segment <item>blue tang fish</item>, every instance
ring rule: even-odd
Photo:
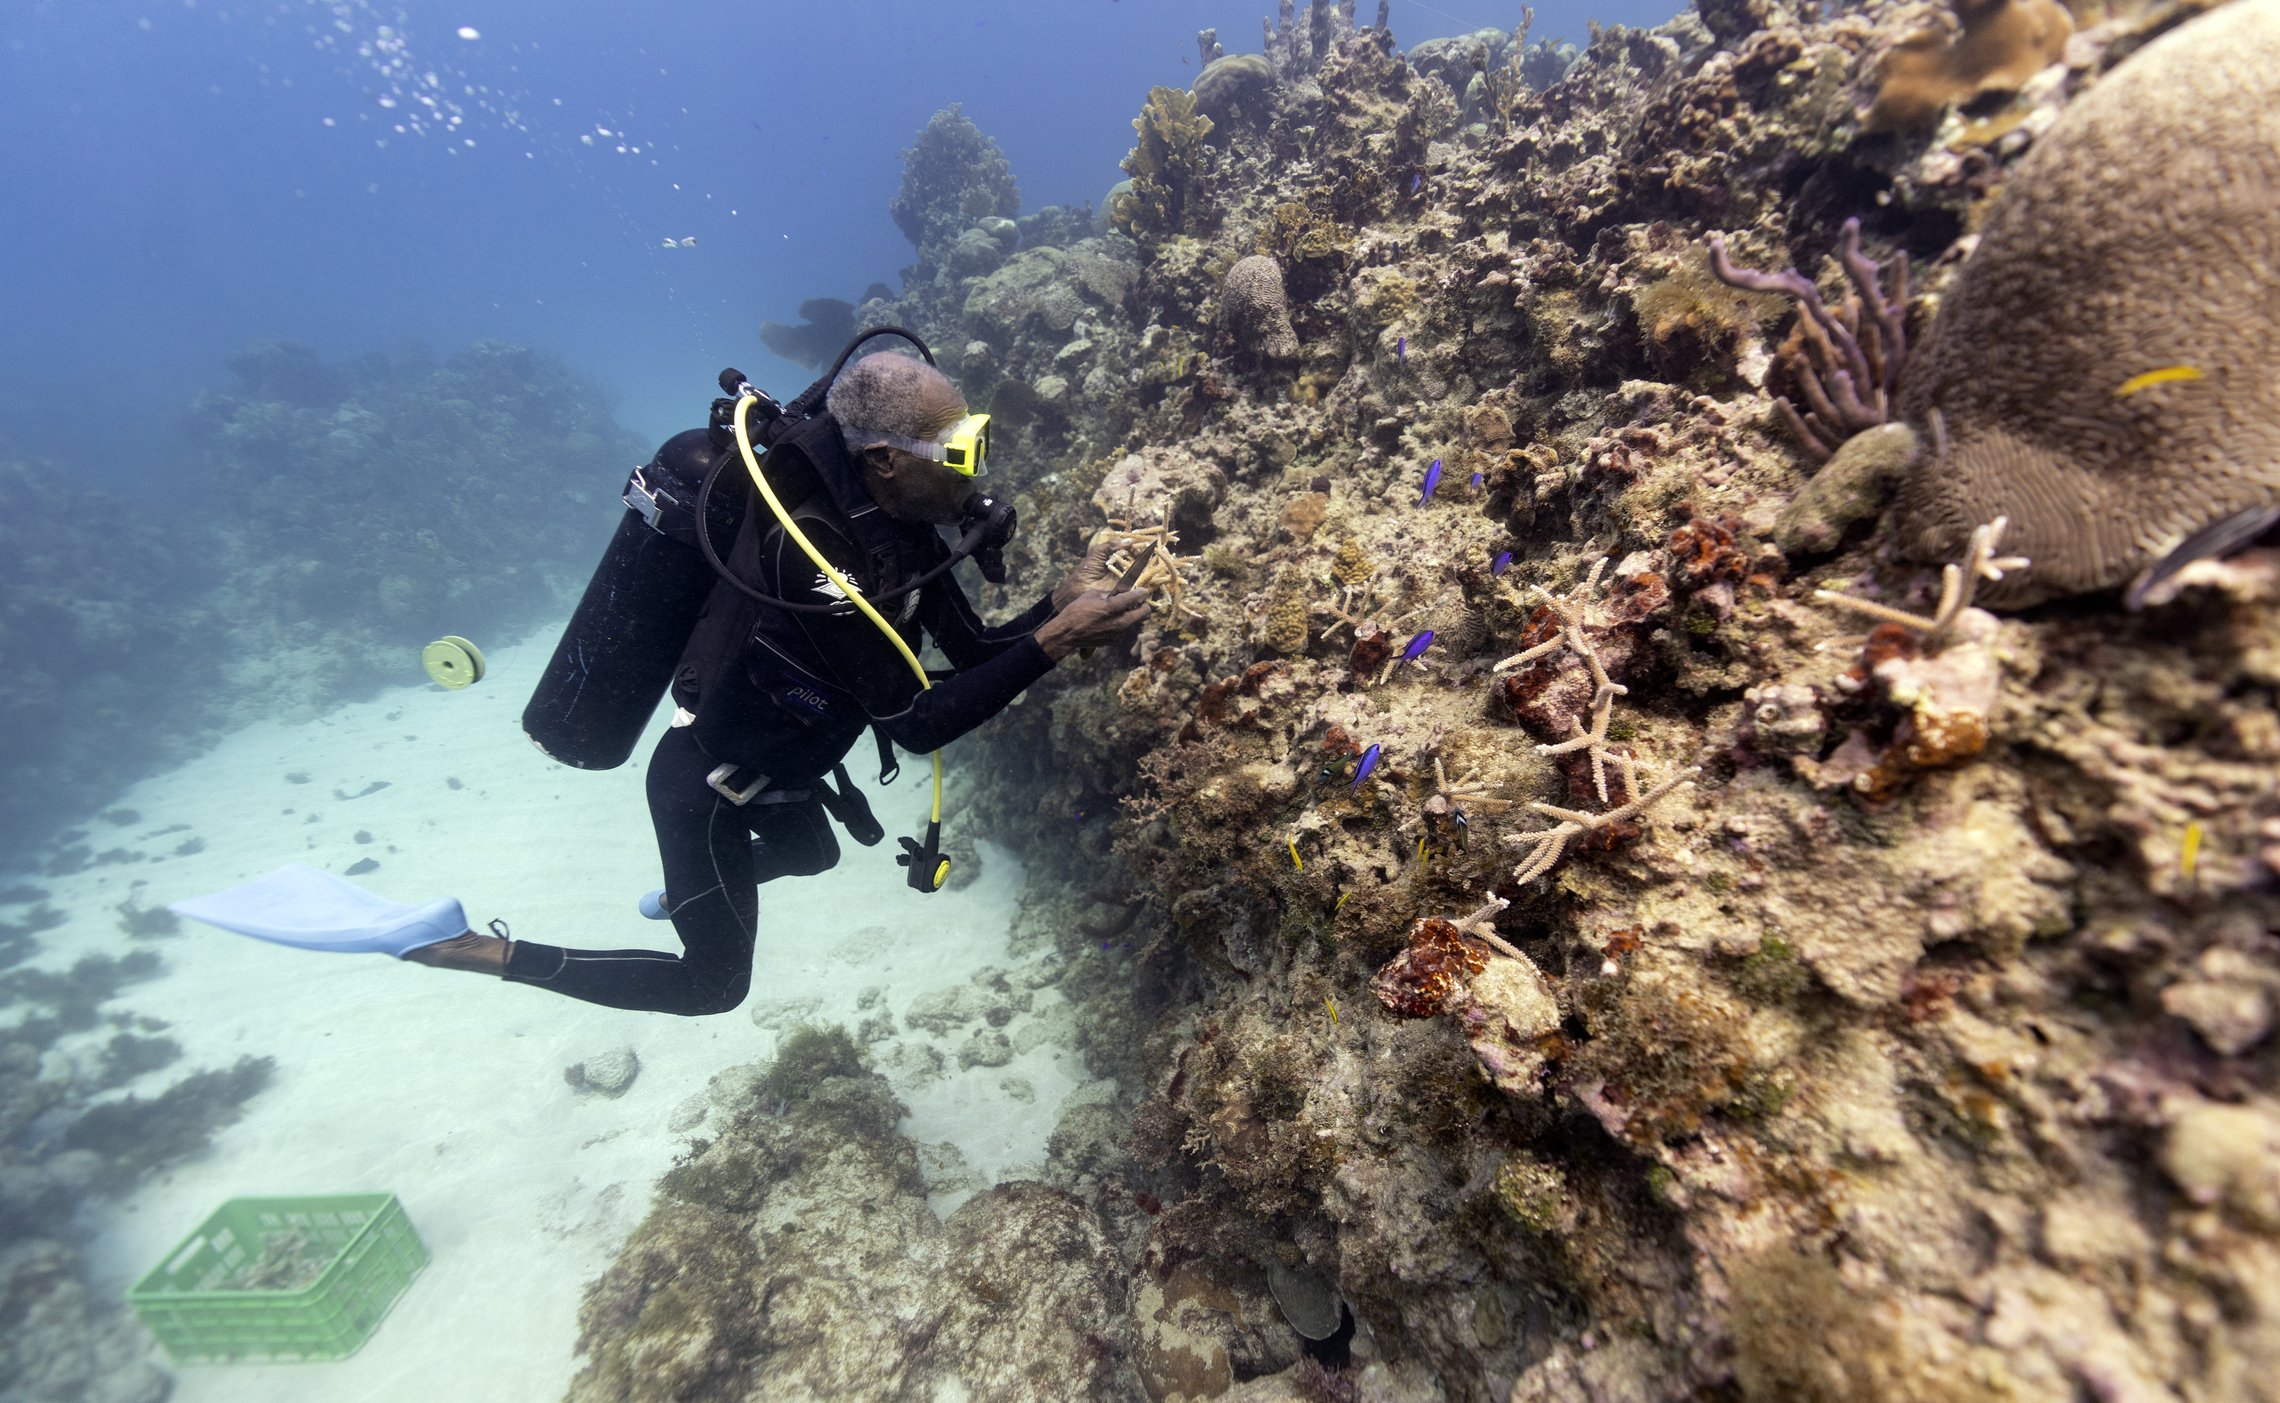
[[[1380,755],[1381,745],[1373,744],[1363,753],[1358,764],[1352,788],[1357,792],[1360,786],[1375,769]]]
[[[1435,458],[1428,470],[1423,481],[1423,493],[1420,500],[1420,506],[1425,505],[1433,494],[1437,486],[1441,473],[1441,459]]]

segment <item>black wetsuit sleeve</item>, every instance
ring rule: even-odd
[[[947,575],[921,590],[916,618],[957,671],[923,691],[908,663],[872,622],[860,613],[798,616],[810,663],[855,699],[866,715],[906,752],[921,753],[939,749],[988,720],[1055,665],[1033,636],[1034,627],[1053,614],[1049,595],[1011,623],[985,629],[955,583]],[[779,533],[766,553],[783,598],[801,602],[827,600],[821,575],[792,542]],[[854,554],[831,532],[810,530],[811,538],[836,567]],[[902,600],[890,600],[881,611],[891,621],[900,622]],[[916,651],[915,629],[904,634]]]
[[[926,632],[956,669],[978,666],[1032,632],[1055,614],[1049,593],[1012,621],[994,626],[984,626],[952,574],[944,576],[922,592],[922,615]]]

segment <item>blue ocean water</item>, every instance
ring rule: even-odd
[[[378,3],[366,0],[36,0],[0,8],[0,170],[10,214],[0,225],[0,449],[52,458],[126,486],[167,471],[164,435],[122,454],[112,414],[125,395],[162,414],[198,387],[228,385],[221,358],[251,337],[301,339],[335,361],[418,341],[442,356],[479,337],[521,342],[554,354],[622,394],[619,421],[652,442],[699,419],[719,366],[735,362],[785,394],[807,377],[759,348],[755,328],[818,295],[854,299],[873,280],[892,284],[913,254],[886,214],[912,134],[951,102],[1004,147],[1028,208],[1101,199],[1133,138],[1129,124],[1151,85],[1192,82],[1195,32],[1215,26],[1229,53],[1257,50],[1264,0],[1057,0],[940,5],[878,0],[818,4]],[[1519,5],[1396,0],[1391,23],[1401,44],[1519,23]],[[1661,23],[1671,0],[1568,1],[1538,6],[1532,37],[1583,41],[1587,22]]]

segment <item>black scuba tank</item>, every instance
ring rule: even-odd
[[[701,484],[719,456],[711,434],[701,428],[676,435],[629,478],[625,494],[628,506],[523,714],[524,731],[549,757],[579,769],[612,769],[627,760],[662,697],[717,578],[697,543],[695,506]],[[707,527],[717,550],[727,550],[737,533],[750,493],[715,490],[708,503]]]

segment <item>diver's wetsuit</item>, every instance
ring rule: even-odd
[[[698,1015],[732,1011],[748,993],[756,934],[758,884],[785,875],[813,875],[836,864],[839,848],[819,800],[769,804],[760,800],[817,784],[875,720],[901,748],[919,754],[942,747],[986,720],[1054,666],[1032,632],[1054,613],[1049,593],[1016,620],[985,628],[950,573],[910,595],[881,608],[916,651],[921,627],[956,670],[923,692],[906,662],[871,621],[858,614],[804,614],[739,603],[717,590],[712,608],[731,609],[746,645],[699,698],[686,667],[674,695],[699,721],[668,730],[653,754],[646,789],[663,865],[667,905],[684,950],[679,956],[651,950],[576,950],[516,940],[504,976],[609,1007]],[[831,603],[842,597],[780,528],[767,535],[755,562],[762,591],[795,603]],[[741,808],[708,786],[707,774],[725,760],[776,776],[769,789]],[[856,553],[824,519],[802,519],[803,530],[835,566],[852,576]],[[929,527],[918,527],[939,557],[948,553]]]

